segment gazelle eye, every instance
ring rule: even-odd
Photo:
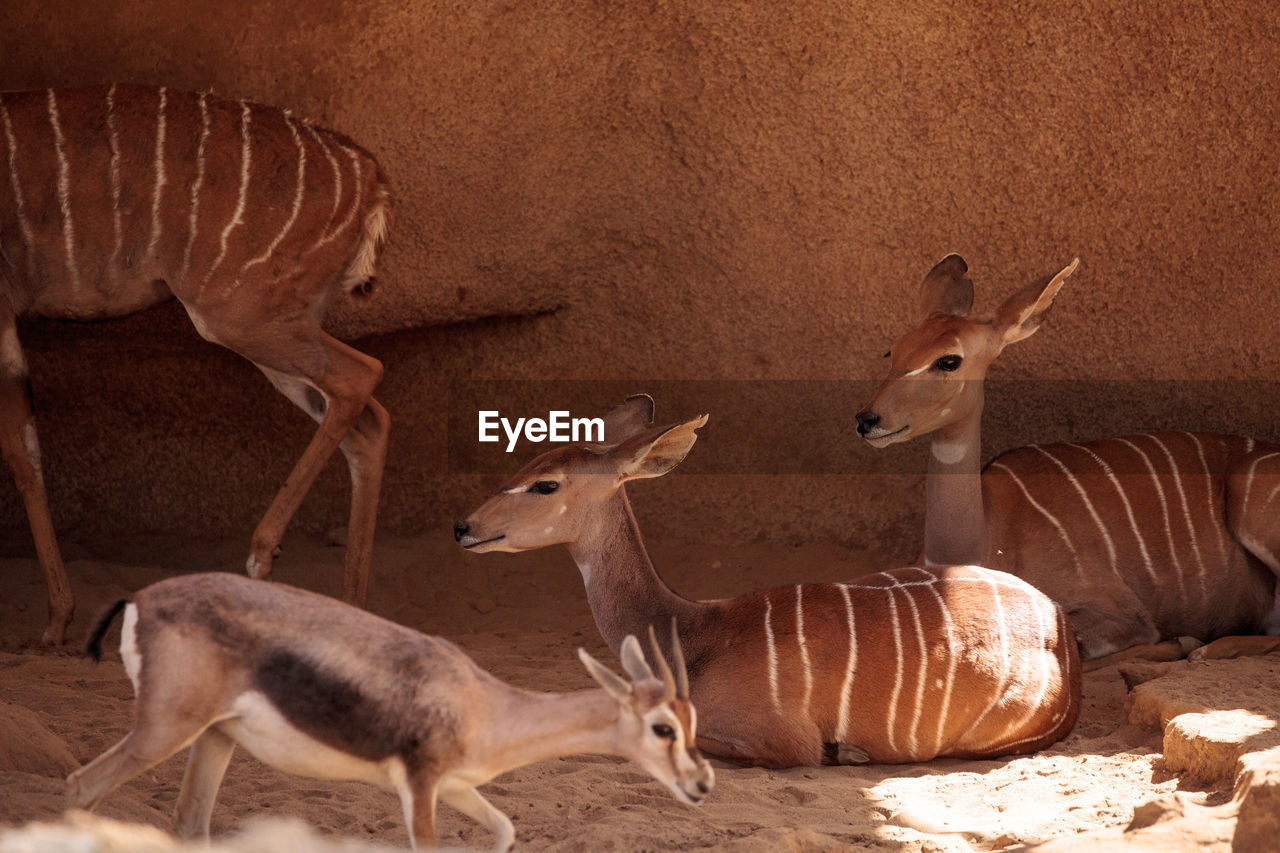
[[[547,495],[556,491],[559,487],[559,482],[552,480],[544,480],[542,481],[537,481],[530,486],[528,490],[530,492],[542,495]]]
[[[655,735],[661,738],[672,740],[675,740],[675,733],[673,728],[666,724],[659,723],[652,726],[652,730]]]
[[[962,356],[956,355],[945,355],[936,360],[933,366],[936,369],[945,372],[953,372],[959,368],[963,360]]]

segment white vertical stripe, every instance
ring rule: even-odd
[[[1270,504],[1280,492],[1280,486],[1277,486],[1269,493],[1264,506],[1269,506]]]
[[[1255,439],[1252,437],[1246,437],[1245,455],[1252,453],[1255,447]]]
[[[953,623],[943,597],[932,584],[929,588],[939,606],[946,634],[946,649],[945,656],[948,662],[947,674],[943,692],[943,696],[938,715],[938,725],[934,751],[934,755],[939,754],[942,750],[957,665],[959,657],[953,629]]]
[[[241,270],[242,274],[252,266],[263,263],[268,260],[294,225],[299,215],[303,200],[305,188],[306,151],[294,121],[286,113],[285,120],[291,132],[298,151],[298,160],[295,195],[292,204],[291,213],[281,230],[261,254],[245,263]]]
[[[843,596],[846,608],[846,618],[849,637],[849,649],[846,666],[845,676],[842,684],[837,722],[836,739],[838,743],[846,743],[848,732],[848,719],[851,688],[856,667],[857,653],[857,640],[854,613],[848,586],[841,583],[839,587]]]
[[[205,176],[205,150],[210,131],[210,120],[207,103],[207,93],[201,91],[198,101],[201,117],[201,130],[196,153],[196,174],[190,190],[190,211],[188,221],[188,237],[184,251],[180,277],[180,281],[185,282],[189,271],[191,257],[198,231],[198,220],[200,196]]]
[[[242,112],[241,123],[242,150],[241,157],[241,176],[237,204],[231,218],[221,233],[219,253],[204,278],[204,284],[208,282],[222,262],[227,252],[229,235],[237,227],[243,223],[243,214],[246,202],[251,168],[251,140],[250,129],[251,113],[250,106],[246,101],[241,101]],[[203,285],[199,291],[203,293]]]
[[[1051,513],[1032,496],[1026,486],[1010,467],[999,461],[991,462],[989,467],[993,469],[999,469],[1011,478],[1029,504],[1043,516],[1058,532],[1066,547],[1073,557],[1077,574],[1084,579],[1084,569],[1080,562],[1078,554],[1067,531],[1055,516]]]
[[[1148,575],[1153,585],[1159,586],[1160,580],[1153,566],[1150,555],[1126,493],[1111,467],[1100,457],[1089,448],[1081,444],[1069,443],[1065,446],[1077,448],[1090,456],[1100,467],[1119,495],[1132,531],[1137,541],[1142,558]]]
[[[1051,461],[1067,479],[1077,493],[1101,534],[1108,553],[1112,572],[1119,579],[1123,580],[1118,570],[1116,551],[1107,527],[1098,513],[1087,493],[1075,476],[1064,464],[1040,445],[1030,445]]]
[[[1149,456],[1133,442],[1125,438],[1120,438],[1116,441],[1129,447],[1137,453],[1142,459],[1151,476],[1160,503],[1165,531],[1169,546],[1170,557],[1175,570],[1176,581],[1180,600],[1185,604],[1187,600],[1185,580],[1179,556],[1180,549],[1174,539],[1171,526],[1171,519],[1166,495],[1157,472]]]
[[[1030,649],[1034,649],[1034,655],[1026,655],[1032,659],[1027,661],[1033,665],[1038,658],[1041,675],[1039,690],[1030,702],[1025,695],[1017,697],[1027,706],[1027,712],[1020,720],[1006,728],[1004,735],[1015,738],[1031,725],[1042,712],[1045,699],[1054,676],[1050,666],[1050,654],[1048,650],[1047,633],[1042,606],[1054,607],[1044,596],[1033,590],[1027,590],[1029,603],[1036,616],[1038,631],[1038,640]],[[1037,736],[1042,736],[1048,732],[1041,731]],[[1022,742],[1022,738],[1014,742]]]
[[[897,751],[895,732],[897,705],[902,686],[904,665],[902,641],[894,592],[898,582],[890,576],[894,582],[894,586],[884,588],[888,595],[891,623],[891,631],[894,640],[896,659],[895,679],[891,694],[887,717],[888,744],[891,751]]]
[[[151,229],[144,260],[149,261],[154,259],[161,233],[160,210],[163,190],[167,182],[167,178],[164,159],[165,149],[167,92],[166,87],[160,86],[159,93],[154,160],[154,187],[151,214]]]
[[[808,718],[812,691],[812,674],[804,629],[803,608],[803,585],[796,584],[796,625],[798,645],[804,680],[804,691],[800,716]]]
[[[924,632],[917,607],[910,589],[903,589],[904,596],[911,609],[917,641],[917,653],[919,664],[919,668],[916,693],[909,732],[909,756],[913,759],[919,759],[918,740],[918,730],[924,699],[924,690],[927,671],[928,654],[924,638]]]
[[[108,90],[107,99],[107,114],[106,118],[109,146],[111,154],[109,162],[109,176],[112,204],[113,236],[113,249],[108,262],[109,275],[114,286],[118,285],[120,277],[119,259],[123,248],[123,236],[121,202],[122,184],[120,168],[121,152],[118,135],[118,121],[115,108],[115,96],[117,84],[113,83]]]
[[[48,112],[55,139],[55,150],[58,162],[57,190],[62,217],[66,265],[72,288],[79,290],[80,278],[74,250],[75,239],[70,200],[69,165],[65,148],[65,141],[60,122],[55,92],[51,87],[47,92]]]
[[[1011,664],[1004,612],[998,584],[988,577],[994,604],[994,612],[1000,643],[1000,653],[996,659],[1002,664],[1001,676],[990,702],[984,710],[968,726],[969,732],[975,732],[979,725],[1000,702],[1004,697],[1005,690],[1010,676]]]
[[[1267,459],[1280,456],[1280,452],[1271,452],[1260,456],[1254,459],[1248,470],[1244,488],[1244,492],[1241,505],[1240,514],[1242,520],[1246,519],[1246,513],[1252,490],[1252,485],[1258,464]],[[1268,498],[1268,504],[1276,492],[1274,490]]]
[[[328,237],[330,228],[336,216],[340,206],[343,184],[340,165],[337,159],[333,154],[324,136],[311,123],[304,123],[304,127],[318,143],[330,165],[333,175],[334,195],[330,214],[321,231],[323,241]],[[313,249],[318,247],[318,243]]]
[[[351,206],[343,220],[335,226],[333,230],[319,241],[314,248],[319,248],[329,243],[346,230],[354,219],[361,206],[362,198],[361,186],[362,182],[362,166],[358,152],[344,145],[338,146],[347,154],[353,166],[354,175]]]
[[[1148,434],[1146,437],[1151,439],[1162,451],[1167,458],[1171,468],[1172,478],[1178,492],[1193,551],[1194,551],[1198,567],[1198,579],[1202,600],[1207,594],[1207,588],[1203,558],[1199,546],[1197,533],[1189,511],[1189,507],[1182,481],[1182,476],[1175,458],[1166,445],[1155,434]]]
[[[768,678],[770,685],[772,702],[776,712],[782,713],[778,682],[778,663],[774,635],[771,623],[771,603],[766,594],[765,599],[766,606],[765,611],[764,624],[767,647]]]
[[[1214,489],[1213,474],[1204,452],[1203,445],[1195,434],[1188,432],[1183,432],[1194,444],[1206,478],[1206,495],[1208,503],[1208,510],[1205,518],[1210,521],[1216,536],[1220,558],[1219,568],[1224,570],[1229,560],[1225,518],[1225,507],[1220,504]]]
[[[26,206],[18,175],[16,157],[17,144],[9,112],[0,94],[0,118],[2,118],[8,147],[8,168],[11,187],[14,197],[16,212],[26,251],[27,270],[29,276],[34,277],[35,273],[34,258],[34,235],[29,221],[26,215]]]

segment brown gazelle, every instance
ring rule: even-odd
[[[713,771],[694,745],[696,714],[688,699],[688,679],[676,644],[673,673],[649,630],[658,676],[654,676],[635,637],[625,637],[619,653],[630,683],[579,649],[579,657],[602,689],[563,694],[524,691],[494,678],[448,641],[419,633],[315,593],[223,573],[182,576],[154,584],[117,603],[104,615],[90,637],[88,651],[99,658],[103,634],[122,609],[121,657],[136,694],[136,726],[122,741],[68,778],[70,806],[90,809],[117,786],[189,745],[192,749],[175,809],[175,827],[182,836],[208,835],[212,808],[235,744],[280,770],[305,776],[366,781],[398,794],[412,844],[435,845],[435,805],[439,798],[493,831],[499,853],[515,841],[511,821],[474,789],[501,773],[541,759],[586,752],[613,754],[633,760],[684,802],[699,803],[713,787]]]
[[[568,444],[537,457],[454,531],[459,543],[470,551],[518,551],[566,543],[583,576],[591,609],[602,636],[616,651],[627,634],[675,618],[688,662],[692,698],[700,713],[698,743],[704,752],[733,761],[776,767],[836,763],[924,761],[939,756],[975,757],[1030,752],[1054,742],[1070,731],[1078,712],[1080,676],[1075,639],[1060,609],[1031,586],[1011,576],[976,567],[908,568],[868,575],[848,583],[796,585],[730,599],[696,602],[677,595],[659,578],[645,550],[623,486],[628,480],[661,476],[675,467],[690,450],[707,416],[651,429],[652,401],[641,394],[605,416],[605,444]]]
[[[929,271],[920,290],[920,324],[893,343],[891,373],[858,417],[858,432],[877,448],[929,434],[924,556],[926,564],[969,562],[1014,573],[1042,590],[1067,610],[1087,660],[1132,648],[1130,656],[1179,656],[1184,647],[1232,634],[1280,631],[1280,520],[1280,446],[1234,436],[1181,432],[1145,434],[1087,442],[1028,446],[1010,451],[980,470],[980,426],[986,370],[1005,346],[1034,334],[1076,262],[1012,295],[990,315],[972,317],[973,288],[964,259],[950,254]],[[1280,645],[1280,637],[1228,637],[1192,653],[1198,657],[1265,652]]]
[[[176,296],[201,336],[244,356],[259,367],[276,388],[320,423],[319,429],[270,505],[252,537],[247,569],[254,577],[267,577],[284,529],[326,461],[340,445],[351,469],[352,497],[343,596],[363,604],[389,424],[388,414],[371,396],[382,375],[382,364],[325,334],[319,325],[326,306],[340,292],[362,299],[372,293],[375,268],[389,225],[389,186],[373,157],[350,140],[276,108],[166,88],[113,85],[0,94],[0,128],[5,153],[0,156],[0,315],[0,447],[22,494],[50,598],[45,642],[62,643],[74,606],[48,506],[16,318],[30,316],[88,321],[123,316]]]

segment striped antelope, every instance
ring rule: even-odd
[[[71,807],[91,808],[122,783],[190,745],[190,757],[176,805],[174,826],[182,836],[207,835],[217,792],[236,743],[267,764],[300,776],[367,781],[398,794],[412,845],[435,845],[435,808],[439,798],[494,832],[499,853],[513,846],[512,822],[475,789],[509,769],[548,758],[591,751],[633,759],[683,802],[698,804],[714,785],[713,771],[694,745],[696,714],[688,699],[688,677],[676,643],[674,676],[649,630],[659,676],[655,677],[633,635],[621,642],[621,660],[632,681],[623,680],[580,648],[578,656],[602,689],[563,694],[524,691],[492,677],[449,641],[419,633],[318,594],[223,573],[173,577],[145,588],[107,611],[89,638],[88,652],[99,659],[102,638],[119,611],[124,610],[120,655],[137,697],[136,726],[122,741],[69,777],[68,800]]]
[[[364,602],[389,422],[388,414],[371,396],[382,375],[382,364],[323,333],[320,323],[326,304],[341,291],[361,299],[372,293],[375,268],[389,225],[389,187],[373,157],[346,138],[276,108],[166,88],[113,85],[0,94],[2,142],[0,189],[0,447],[23,497],[50,598],[45,643],[61,643],[75,608],[48,507],[30,401],[26,362],[16,334],[17,316],[93,320],[124,316],[176,296],[201,336],[249,358],[284,395],[321,423],[319,429],[254,531],[247,567],[250,576],[267,577],[284,529],[326,461],[340,445],[347,459],[353,485],[343,595],[348,601]]]
[[[919,325],[893,343],[891,373],[858,417],[858,432],[877,448],[929,434],[931,446],[927,479],[924,558],[927,565],[967,561],[1016,574],[1051,596],[1070,616],[1087,660],[1126,650],[1125,656],[1181,657],[1184,648],[1228,635],[1261,632],[1280,635],[1280,598],[1275,577],[1280,571],[1280,502],[1280,447],[1240,437],[1183,432],[1143,434],[1090,442],[1026,446],[1001,455],[980,472],[980,427],[985,372],[1005,346],[1034,334],[1078,259],[1047,281],[1036,282],[1008,298],[991,316],[970,316],[974,290],[964,260],[953,254],[939,262],[922,282]],[[1193,652],[1194,657],[1230,656],[1280,647],[1280,637],[1230,637]]]
[[[650,429],[653,402],[641,394],[605,416],[605,444],[570,444],[541,454],[454,531],[459,544],[470,551],[520,551],[566,543],[583,576],[596,625],[611,648],[618,649],[626,636],[648,624],[675,618],[689,663],[692,697],[701,712],[698,746],[705,752],[731,761],[775,767],[837,763],[925,761],[939,756],[974,757],[1030,752],[1056,742],[1072,728],[1079,708],[1080,672],[1075,640],[1062,611],[1031,586],[1011,576],[977,567],[907,568],[874,574],[846,583],[796,585],[730,599],[694,602],[675,594],[658,576],[645,549],[623,485],[631,479],[657,477],[673,469],[689,452],[706,417]]]

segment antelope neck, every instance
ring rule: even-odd
[[[570,543],[569,549],[583,576],[590,606],[599,631],[616,655],[628,633],[643,639],[652,623],[658,638],[665,638],[672,615],[678,619],[683,637],[691,618],[703,605],[680,596],[671,590],[658,575],[646,551],[624,487],[619,487],[601,510],[598,518],[576,542]]]
[[[982,407],[981,401],[964,419],[933,433],[927,471],[924,557],[926,565],[985,565],[988,545],[985,514],[981,482],[981,443],[980,434]]]
[[[619,702],[601,688],[571,693],[541,693],[510,688],[510,693],[503,699],[504,713],[498,718],[502,724],[488,727],[485,736],[486,751],[497,764],[488,768],[499,773],[537,761],[578,753],[588,753],[621,755],[615,725],[621,712]]]

